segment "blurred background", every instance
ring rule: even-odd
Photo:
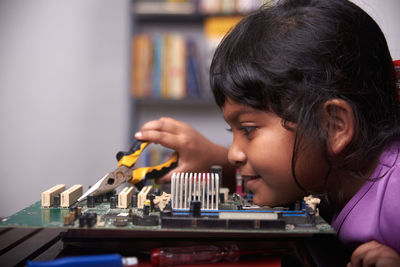
[[[0,217],[8,216],[39,200],[41,192],[56,184],[63,183],[68,187],[74,184],[83,184],[85,190],[105,174],[116,167],[115,153],[121,150],[127,150],[131,143],[133,134],[144,122],[164,116],[170,116],[188,122],[213,141],[229,147],[232,137],[225,131],[226,126],[210,95],[207,78],[207,70],[213,50],[226,30],[236,23],[240,17],[267,1],[249,0],[158,1],[102,0],[0,0]],[[386,36],[393,59],[400,59],[400,0],[354,0],[378,22]],[[161,157],[162,150],[154,150],[147,157],[149,162]]]

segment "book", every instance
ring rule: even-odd
[[[163,47],[164,45],[163,40],[163,36],[159,34],[153,37],[153,57],[152,78],[152,90],[151,97],[154,98],[161,98],[162,79],[163,65],[162,63],[163,59]]]
[[[165,48],[169,50],[169,62],[167,62],[167,68],[166,70],[168,77],[167,89],[168,88],[167,98],[174,99],[183,99],[187,95],[186,90],[186,53],[187,55],[186,46],[186,42],[185,37],[179,34],[169,34],[169,46]]]
[[[178,33],[163,33],[152,36],[145,34],[139,34],[133,37],[132,52],[132,93],[135,99],[149,98],[160,99],[169,99],[180,100],[189,97],[202,97],[204,92],[202,90],[202,76],[200,72],[201,66],[199,61],[196,42]]]
[[[188,97],[191,97],[196,98],[201,97],[201,87],[202,89],[201,82],[201,77],[199,67],[198,69],[199,64],[198,60],[197,47],[195,41],[191,40],[187,40],[187,60],[186,64],[187,74],[186,84],[187,88],[187,93]]]
[[[141,34],[133,37],[132,46],[132,93],[135,98],[144,98],[150,96],[151,88],[152,61],[153,54],[152,49],[152,41],[150,36],[146,34]]]

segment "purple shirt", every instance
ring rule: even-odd
[[[337,231],[339,240],[353,249],[362,243],[375,240],[392,248],[400,254],[400,154],[400,142],[395,142],[382,153],[377,167],[371,176],[371,179],[381,177],[375,181],[367,181],[355,195],[351,199],[337,216],[332,221],[332,225]]]

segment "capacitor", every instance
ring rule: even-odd
[[[133,194],[131,198],[131,204],[132,208],[136,208],[137,206],[137,195],[135,194]]]
[[[94,226],[96,224],[97,220],[97,213],[89,213],[87,219],[87,226],[90,227]]]
[[[313,209],[309,208],[307,213],[307,217],[308,223],[313,224],[311,225],[315,225],[315,211]]]
[[[57,194],[53,196],[53,207],[56,208],[60,207],[60,194]]]
[[[149,200],[145,200],[144,203],[143,211],[143,215],[146,216],[150,214],[151,210],[151,201]]]
[[[225,197],[224,193],[219,193],[219,197],[220,203],[223,203],[221,204],[225,203]]]
[[[117,206],[117,196],[113,195],[115,196],[110,197],[110,207],[111,209],[115,209]]]
[[[154,210],[154,204],[155,194],[148,194],[147,197],[148,200],[150,200],[151,210]]]
[[[87,217],[84,215],[80,217],[79,220],[79,225],[80,227],[84,227],[85,226],[87,221]]]
[[[94,196],[89,196],[91,195],[87,196],[87,207],[90,208],[94,208],[95,206],[95,200]]]
[[[201,206],[201,202],[199,201],[191,201],[190,206],[190,217],[201,217],[201,212],[200,214]]]

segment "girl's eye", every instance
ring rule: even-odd
[[[233,132],[232,128],[226,128],[226,131],[231,132]]]
[[[240,129],[244,134],[245,135],[247,136],[253,132],[256,128],[255,126],[243,126],[241,127],[240,128]]]

